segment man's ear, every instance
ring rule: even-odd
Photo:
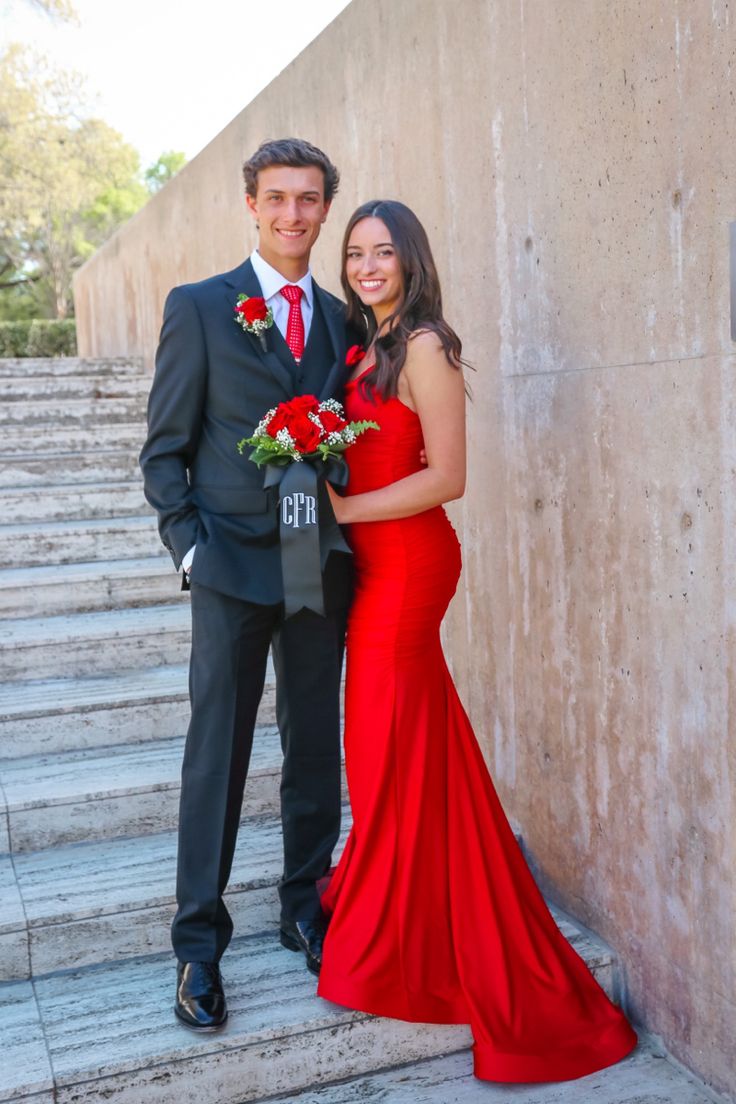
[[[245,198],[247,207],[252,216],[257,222],[258,216],[256,200],[250,194],[246,192]]]
[[[325,222],[331,206],[332,200],[330,200],[325,202],[324,209],[324,214],[322,219],[322,223]]]

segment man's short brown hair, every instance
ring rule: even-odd
[[[252,156],[242,165],[246,191],[252,198],[256,198],[258,174],[261,170],[274,165],[282,165],[294,167],[314,166],[322,170],[324,178],[324,202],[330,202],[337,191],[339,183],[339,172],[323,151],[305,140],[293,138],[264,141]]]

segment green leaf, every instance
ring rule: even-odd
[[[358,436],[368,429],[380,430],[380,426],[376,422],[365,420],[361,421],[351,422],[348,427]]]

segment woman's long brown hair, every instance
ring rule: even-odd
[[[347,323],[370,343],[378,329],[372,311],[364,306],[349,284],[346,275],[347,249],[353,229],[364,218],[375,217],[383,221],[389,231],[402,275],[404,294],[398,306],[385,322],[380,335],[375,342],[375,367],[361,380],[361,387],[368,395],[376,391],[385,399],[396,395],[399,375],[406,361],[408,340],[418,331],[431,331],[436,334],[450,363],[460,369],[462,365],[462,345],[458,336],[443,318],[441,293],[438,275],[426,233],[417,216],[404,204],[395,200],[374,200],[360,206],[349,219],[343,239],[341,281],[348,307]]]

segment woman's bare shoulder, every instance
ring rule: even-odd
[[[406,369],[410,378],[417,370],[436,372],[456,368],[448,357],[440,337],[433,329],[420,327],[410,335],[407,342]]]

